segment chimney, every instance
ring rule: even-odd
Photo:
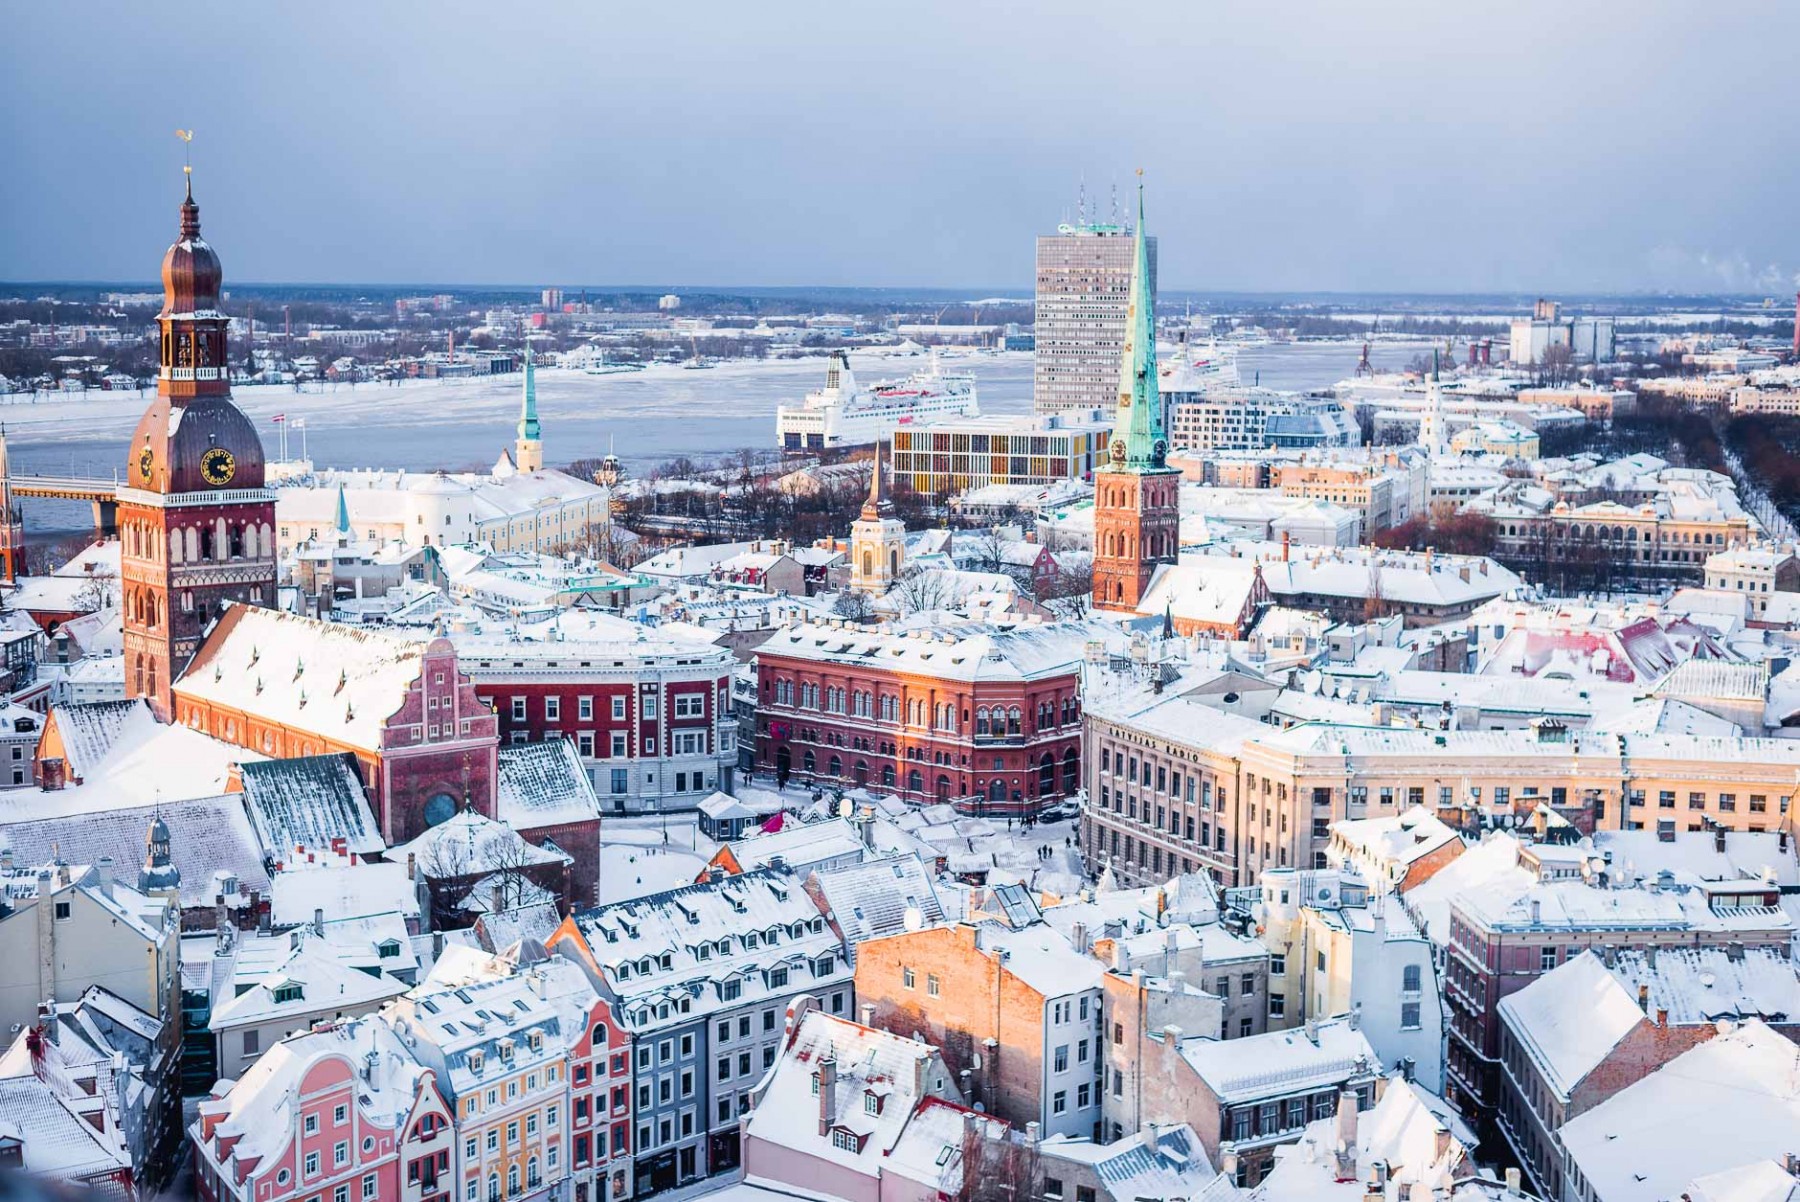
[[[1335,1124],[1336,1164],[1336,1181],[1341,1182],[1354,1182],[1357,1178],[1356,1162],[1358,1153],[1357,1136],[1357,1115],[1358,1099],[1354,1090],[1345,1087],[1339,1092]]]
[[[1638,987],[1638,1000],[1639,1008],[1647,1013],[1649,1010],[1649,996],[1650,988],[1648,983],[1640,983]]]
[[[1517,1196],[1521,1194],[1521,1185],[1522,1177],[1521,1170],[1517,1167],[1510,1167],[1505,1170],[1504,1178],[1506,1190],[1509,1195]]]
[[[874,1004],[870,1002],[865,1002],[860,1006],[861,1022],[863,1026],[872,1028],[875,1024],[875,1017],[876,1009]]]
[[[1085,922],[1079,921],[1072,924],[1071,933],[1071,942],[1077,952],[1084,954],[1088,951],[1087,927]]]
[[[409,852],[406,859],[407,879],[410,881],[416,881],[417,877],[416,852]]]
[[[1450,1151],[1451,1141],[1451,1132],[1447,1126],[1440,1125],[1434,1129],[1434,1163],[1441,1163],[1445,1161]]]
[[[1316,1047],[1319,1042],[1319,1035],[1318,1022],[1315,1017],[1308,1017],[1304,1024],[1304,1034],[1306,1039]]]
[[[837,1065],[836,1057],[828,1055],[820,1061],[817,1072],[818,1082],[818,1134],[826,1137],[835,1124],[836,1114],[835,1104]]]
[[[1655,1022],[1658,1027],[1667,1027],[1668,1023],[1668,1011],[1666,1007],[1658,1007],[1655,1017]]]
[[[60,757],[47,757],[41,761],[40,772],[43,790],[53,791],[65,789],[67,782],[66,761]]]
[[[1389,1164],[1384,1160],[1377,1160],[1370,1167],[1363,1202],[1385,1202],[1389,1176]]]
[[[324,910],[321,908],[315,908],[313,914],[312,928],[315,935],[323,936],[324,932]]]
[[[1718,854],[1724,854],[1726,847],[1726,829],[1721,825],[1716,825],[1714,829],[1714,851]]]
[[[1233,1141],[1225,1141],[1220,1144],[1219,1155],[1220,1159],[1219,1170],[1220,1175],[1235,1183],[1240,1170],[1238,1152]]]
[[[115,861],[111,855],[103,855],[98,860],[97,865],[98,887],[102,895],[110,899],[113,895],[112,890],[114,878],[114,870]]]

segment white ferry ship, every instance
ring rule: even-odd
[[[875,443],[902,427],[944,417],[980,415],[973,375],[943,373],[934,353],[929,367],[902,380],[877,383],[865,389],[858,387],[844,350],[832,352],[824,388],[807,394],[801,406],[780,406],[777,417],[778,442],[785,451],[810,451]]]

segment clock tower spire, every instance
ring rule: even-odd
[[[160,347],[157,394],[133,434],[118,502],[126,687],[127,697],[147,697],[160,716],[172,721],[170,687],[195,651],[208,627],[228,603],[274,604],[276,567],[273,495],[264,488],[264,453],[255,427],[231,400],[226,340],[230,321],[220,308],[221,269],[218,257],[201,236],[198,207],[193,198],[190,173],[186,195],[179,209],[179,236],[165,254],[161,271],[166,300],[158,317]]]

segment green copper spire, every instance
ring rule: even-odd
[[[341,534],[347,535],[351,533],[351,525],[347,505],[347,501],[344,487],[341,483],[338,490],[336,510],[336,530]]]
[[[537,441],[540,437],[540,433],[535,388],[535,376],[532,349],[528,340],[525,347],[524,370],[524,384],[521,413],[518,425],[518,435],[521,440]]]
[[[1164,469],[1167,446],[1155,353],[1155,320],[1144,225],[1143,185],[1140,177],[1138,217],[1134,238],[1134,264],[1121,367],[1118,410],[1110,450],[1112,468],[1139,471]]]

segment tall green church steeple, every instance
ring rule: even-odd
[[[1154,309],[1144,223],[1143,185],[1140,177],[1138,215],[1134,236],[1134,266],[1120,371],[1119,402],[1110,449],[1111,466],[1116,470],[1164,470],[1167,449],[1156,359]]]
[[[518,424],[518,437],[523,440],[539,440],[540,434],[535,386],[535,374],[532,348],[528,340],[525,347],[523,396],[520,418]]]
[[[525,348],[523,393],[514,451],[515,466],[519,472],[537,472],[543,470],[542,447],[537,406],[533,352],[528,338]]]

